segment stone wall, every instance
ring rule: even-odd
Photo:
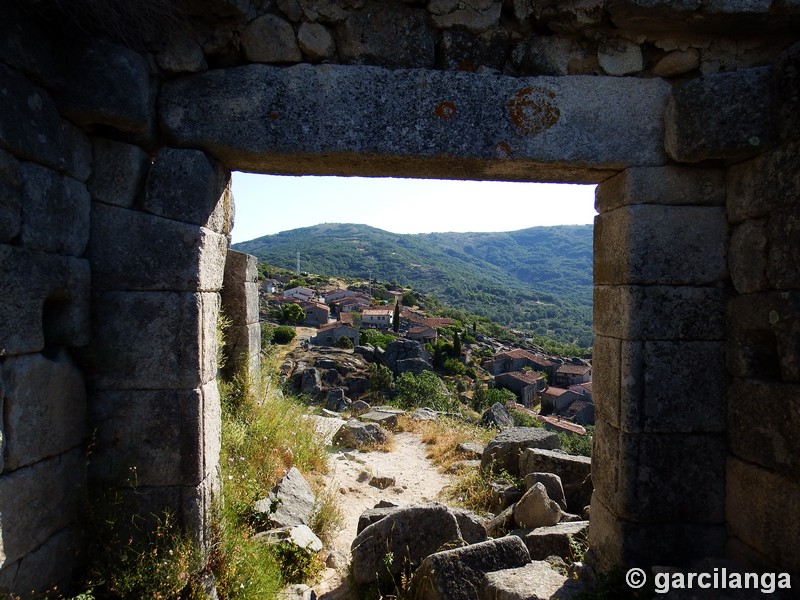
[[[799,572],[798,535],[797,358],[797,120],[796,41],[800,10],[787,3],[748,3],[723,0],[701,4],[615,0],[561,3],[544,0],[205,0],[183,13],[174,0],[163,0],[164,17],[150,22],[115,2],[107,15],[56,12],[70,3],[6,2],[0,28],[0,259],[0,388],[4,450],[0,480],[0,591],[26,590],[67,583],[78,553],[82,491],[96,485],[139,486],[133,497],[141,514],[170,510],[202,540],[208,508],[218,492],[219,402],[215,381],[220,288],[241,339],[230,347],[258,347],[251,260],[227,251],[233,208],[228,186],[230,171],[598,182],[595,257],[595,372],[598,417],[591,541],[599,564],[681,564],[703,556],[720,555]]]
[[[728,446],[726,509],[729,527],[728,553],[733,558],[765,569],[778,562],[800,573],[800,521],[796,517],[800,504],[800,380],[800,256],[800,119],[800,78],[800,47],[796,46],[778,60],[770,80],[773,103],[773,121],[777,138],[774,148],[754,158],[737,163],[729,169],[727,210],[731,228],[729,263],[733,293],[728,308],[727,364],[731,379],[728,391]]]

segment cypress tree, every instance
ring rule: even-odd
[[[462,349],[462,345],[460,337],[458,332],[456,331],[453,338],[453,355],[457,358],[461,357]]]
[[[393,330],[395,333],[399,333],[400,323],[400,309],[399,302],[396,301],[394,308],[393,323]]]

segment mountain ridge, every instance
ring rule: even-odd
[[[499,233],[469,232],[445,232],[414,234],[398,234],[365,225],[346,223],[323,223],[316,225],[282,232],[235,244],[234,249],[256,255],[264,263],[294,270],[297,250],[301,253],[302,270],[333,276],[379,279],[409,286],[423,293],[436,296],[451,306],[490,318],[509,327],[529,331],[586,347],[591,345],[592,261],[592,225],[566,225],[529,228]]]

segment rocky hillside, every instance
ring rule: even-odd
[[[441,233],[406,235],[396,234],[362,225],[344,224],[323,224],[262,237],[235,245],[235,249],[255,255],[263,262],[293,270],[299,250],[303,270],[331,275],[358,278],[372,277],[395,282],[438,297],[450,305],[491,319],[509,327],[529,331],[585,347],[591,346],[592,260],[593,227],[589,225],[538,227],[505,233]]]

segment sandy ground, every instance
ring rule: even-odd
[[[342,553],[345,563],[336,569],[326,569],[321,581],[313,588],[321,600],[338,600],[350,597],[345,579],[350,556],[350,545],[355,537],[359,516],[381,500],[387,500],[399,504],[425,503],[441,499],[443,490],[452,483],[452,478],[439,472],[426,457],[426,445],[414,433],[399,433],[394,435],[394,446],[392,452],[367,452],[331,449],[330,460],[330,471],[326,478],[326,488],[335,494],[339,508],[344,518],[344,524],[330,544],[329,552]],[[340,419],[316,417],[318,429],[328,442],[344,421]],[[370,479],[365,472],[372,476],[391,477],[395,478],[395,485],[382,490],[369,484]]]

